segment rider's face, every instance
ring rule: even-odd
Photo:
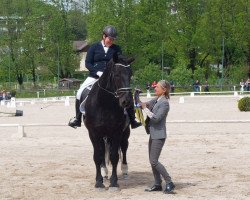
[[[103,38],[105,46],[109,47],[113,44],[114,40],[113,38],[108,37],[104,35]]]

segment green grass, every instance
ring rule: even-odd
[[[55,97],[62,96],[75,96],[74,92],[77,90],[50,90],[46,91],[46,89],[44,93],[44,91],[39,91],[39,98]],[[37,98],[38,96],[38,92],[36,91],[20,91],[22,92],[17,91],[15,97],[18,98]]]

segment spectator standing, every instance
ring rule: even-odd
[[[245,84],[244,80],[242,79],[240,82],[240,88],[241,94],[244,92]]]
[[[150,87],[150,83],[148,81],[146,85],[146,90],[149,91],[151,86]]]
[[[3,100],[7,100],[7,94],[5,90],[3,90],[2,94],[2,98]]]
[[[246,91],[250,91],[250,79],[249,77],[245,84],[246,86]]]
[[[209,92],[209,85],[207,79],[205,82],[204,88],[204,92]]]
[[[171,88],[170,92],[173,93],[174,93],[175,89],[175,86],[173,80],[171,80],[170,83],[170,90]]]
[[[154,81],[151,86],[153,88],[155,88],[157,84],[157,83],[158,82]]]
[[[195,80],[197,81],[193,84],[194,88],[195,93],[196,92],[200,92],[200,84],[199,80]]]

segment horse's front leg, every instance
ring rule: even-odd
[[[119,141],[113,139],[111,144],[110,159],[112,166],[112,173],[110,179],[110,186],[108,187],[114,187],[118,188],[119,186],[117,182],[118,182],[117,171],[117,167],[119,159],[118,149],[119,145]]]
[[[104,143],[102,139],[102,138],[96,141],[92,141],[94,148],[94,160],[96,167],[96,182],[95,187],[98,188],[105,188],[105,185],[103,183],[103,178],[101,174],[101,165],[103,161],[104,153]]]

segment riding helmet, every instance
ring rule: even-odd
[[[117,37],[117,33],[116,28],[110,25],[106,26],[103,30],[103,34],[104,34],[108,37],[112,39],[116,39]]]

